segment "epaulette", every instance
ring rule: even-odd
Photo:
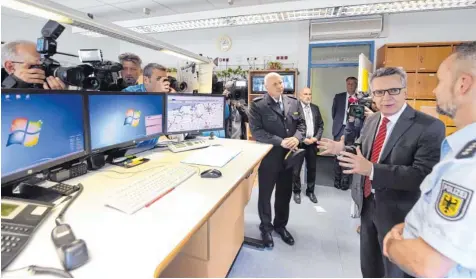
[[[455,158],[458,159],[465,159],[474,157],[474,156],[476,153],[476,139],[474,139],[466,144],[462,150],[457,154]]]
[[[287,97],[297,100],[298,99],[294,96],[292,95],[284,95]]]
[[[263,98],[262,96],[260,97],[255,98],[254,97],[253,102],[257,102],[264,99]]]

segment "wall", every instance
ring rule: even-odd
[[[247,65],[246,57],[259,57],[261,63],[256,64],[263,67],[262,60],[263,56],[272,56],[274,61],[276,56],[289,56],[283,63],[287,67],[295,67],[299,69],[300,74],[298,80],[298,86],[301,87],[307,85],[307,65],[308,53],[307,48],[309,40],[309,28],[307,22],[294,22],[283,24],[255,25],[251,26],[176,32],[171,33],[155,34],[153,37],[196,53],[201,53],[206,56],[214,58],[219,57],[230,58],[229,65]],[[161,63],[167,66],[176,67],[178,61],[175,57],[163,54],[156,51],[148,50],[125,42],[121,42],[121,52],[130,51],[135,52],[141,56],[145,63],[154,62]],[[230,36],[232,43],[232,48],[227,52],[223,52],[218,49],[218,39],[224,35]]]
[[[17,12],[11,12],[7,15],[2,9],[1,22],[1,40],[5,42],[16,40],[28,40],[36,42],[37,38],[41,37],[41,30],[47,20],[39,17],[31,16]],[[120,44],[119,40],[108,38],[98,38],[88,37],[71,33],[71,26],[65,25],[66,28],[58,39],[57,38],[58,47],[57,51],[77,55],[80,48],[98,48],[102,50],[104,59],[116,61],[119,53],[119,48]],[[71,57],[60,55],[55,55],[53,58],[64,64],[70,63],[73,64],[79,64],[80,62],[78,58]]]

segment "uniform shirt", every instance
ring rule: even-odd
[[[408,240],[420,237],[433,248],[458,264],[448,273],[446,277],[476,277],[476,123],[473,123],[446,138],[442,144],[442,156],[443,160],[434,167],[432,172],[426,177],[421,186],[421,197],[406,217],[403,237]]]
[[[121,91],[123,92],[147,92],[146,88],[145,88],[144,84],[139,84],[137,85],[133,85],[126,88]]]
[[[306,138],[312,138],[314,134],[314,124],[312,110],[310,106],[310,104],[306,104],[302,102],[300,102],[303,109],[306,125]]]

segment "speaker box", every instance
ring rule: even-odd
[[[96,170],[102,168],[105,164],[106,162],[104,154],[100,153],[102,154],[96,154],[87,159],[88,169],[91,170]]]

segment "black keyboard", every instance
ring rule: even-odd
[[[2,270],[21,252],[27,243],[34,228],[29,226],[24,226],[5,224],[1,224],[1,266]]]
[[[50,189],[55,190],[63,195],[68,196],[75,192],[79,190],[79,187],[75,185],[71,185],[60,183],[58,183],[48,189]]]

